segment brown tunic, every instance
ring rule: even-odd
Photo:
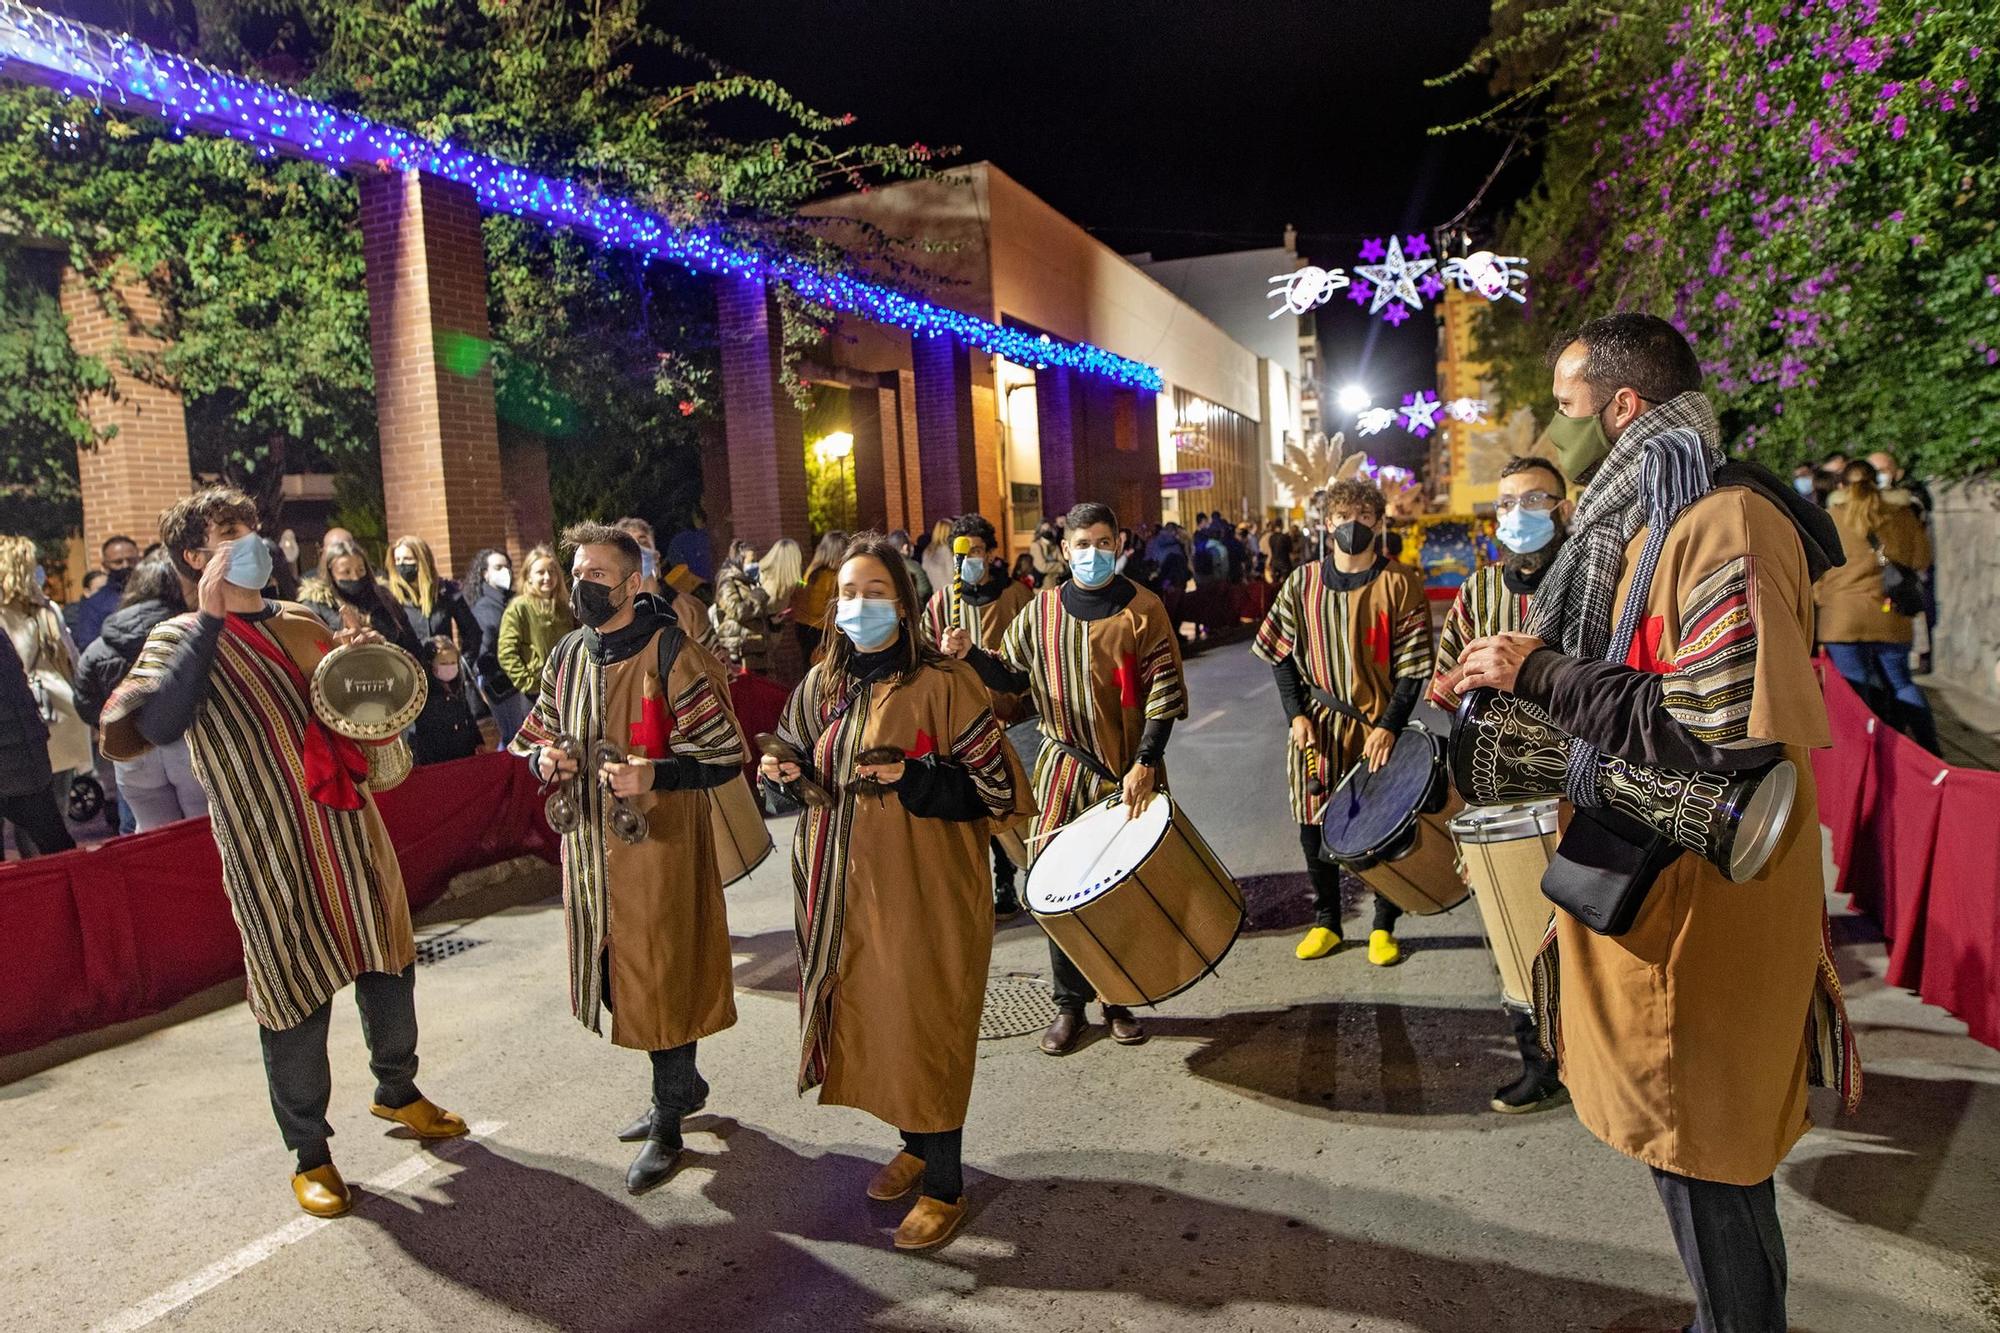
[[[794,843],[795,920],[801,965],[801,1093],[819,1084],[820,1102],[861,1108],[903,1131],[936,1132],[962,1127],[970,1097],[993,929],[987,841],[994,826],[1033,812],[1021,766],[988,709],[986,688],[962,661],[922,665],[908,681],[883,680],[860,688],[844,675],[824,693],[827,665],[815,664],[787,704],[781,731],[835,795],[831,808],[806,810],[799,820]],[[895,745],[914,758],[936,753],[969,770],[993,819],[957,822],[912,815],[893,791],[881,796],[857,794],[846,786],[862,749]]]
[[[995,600],[983,605],[960,597],[954,580],[935,591],[926,605],[921,627],[925,643],[935,648],[947,628],[960,625],[968,630],[974,646],[997,656],[1009,626],[1035,595],[1017,580],[995,574],[988,577],[1004,580]],[[1029,717],[1031,710],[1025,695],[990,690],[991,706],[996,718],[1004,727]]]
[[[584,805],[580,828],[563,837],[564,907],[569,951],[572,1013],[590,1030],[602,1033],[601,1012],[608,997],[613,1044],[639,1050],[670,1049],[734,1025],[733,968],[724,898],[713,848],[708,792],[697,790],[646,791],[628,801],[647,821],[647,838],[633,846],[609,834],[608,817],[615,804],[599,782],[577,783]],[[662,687],[657,638],[634,655],[605,666],[593,658],[579,629],[552,651],[538,700],[511,747],[523,755],[566,732],[582,743],[585,774],[594,773],[587,752],[601,738],[641,757],[685,756],[704,764],[743,764],[747,754],[719,663],[690,639],[684,642]]]
[[[1880,566],[1868,540],[1871,526],[1855,501],[1832,505],[1828,510],[1840,535],[1846,563],[1825,573],[1814,589],[1819,614],[1817,637],[1822,643],[1910,643],[1913,638],[1913,618],[1884,609]],[[1921,522],[1907,504],[1883,500],[1872,530],[1886,558],[1919,570],[1930,567],[1933,553]]]
[[[1665,707],[1710,746],[1779,742],[1798,769],[1799,789],[1786,832],[1765,870],[1751,883],[1733,884],[1705,859],[1684,854],[1659,877],[1630,932],[1614,938],[1596,935],[1563,913],[1556,914],[1560,1002],[1557,1039],[1564,1077],[1583,1125],[1609,1145],[1652,1166],[1701,1179],[1747,1185],[1766,1180],[1808,1125],[1806,1089],[1814,1000],[1824,941],[1821,845],[1808,748],[1830,744],[1826,716],[1811,665],[1811,591],[1802,548],[1792,524],[1770,502],[1742,488],[1724,488],[1691,505],[1673,525],[1660,557],[1629,664],[1666,675]],[[1617,598],[1621,607],[1646,535],[1643,529],[1628,546]]]

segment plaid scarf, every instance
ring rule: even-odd
[[[1711,489],[1714,471],[1725,461],[1718,446],[1720,426],[1705,394],[1690,390],[1639,415],[1621,435],[1580,498],[1569,534],[1537,591],[1526,633],[1560,646],[1565,655],[1585,660],[1625,660],[1643,612],[1657,560],[1670,525],[1683,509]],[[1568,796],[1577,805],[1599,806],[1597,748],[1575,738],[1571,739]],[[1621,613],[1614,622],[1614,601],[1628,543],[1644,527],[1649,533]]]

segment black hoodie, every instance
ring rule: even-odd
[[[98,637],[84,650],[78,668],[76,698],[79,714],[93,727],[99,725],[101,712],[113,690],[121,683],[137,659],[153,627],[181,613],[183,608],[149,598],[117,609],[104,619]]]

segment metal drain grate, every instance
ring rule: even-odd
[[[416,946],[416,962],[423,965],[435,964],[479,946],[486,941],[455,934],[419,940]]]
[[[1018,977],[989,979],[985,994],[979,1033],[981,1040],[1019,1036],[1042,1030],[1054,1020],[1058,1012],[1049,984],[1036,978]]]

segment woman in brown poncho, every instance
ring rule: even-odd
[[[762,760],[766,781],[787,785],[804,776],[828,792],[830,804],[807,809],[799,821],[793,853],[802,1035],[798,1091],[819,1087],[821,1102],[865,1109],[901,1131],[905,1148],[870,1182],[870,1198],[895,1200],[922,1183],[922,1194],[895,1234],[898,1249],[932,1249],[949,1242],[963,1218],[962,1129],[969,1101],[993,929],[985,850],[992,829],[1032,812],[1022,768],[990,713],[987,689],[968,665],[940,658],[921,644],[915,588],[899,555],[877,534],[862,534],[848,544],[838,570],[837,634],[791,697],[778,734],[798,761]]]

